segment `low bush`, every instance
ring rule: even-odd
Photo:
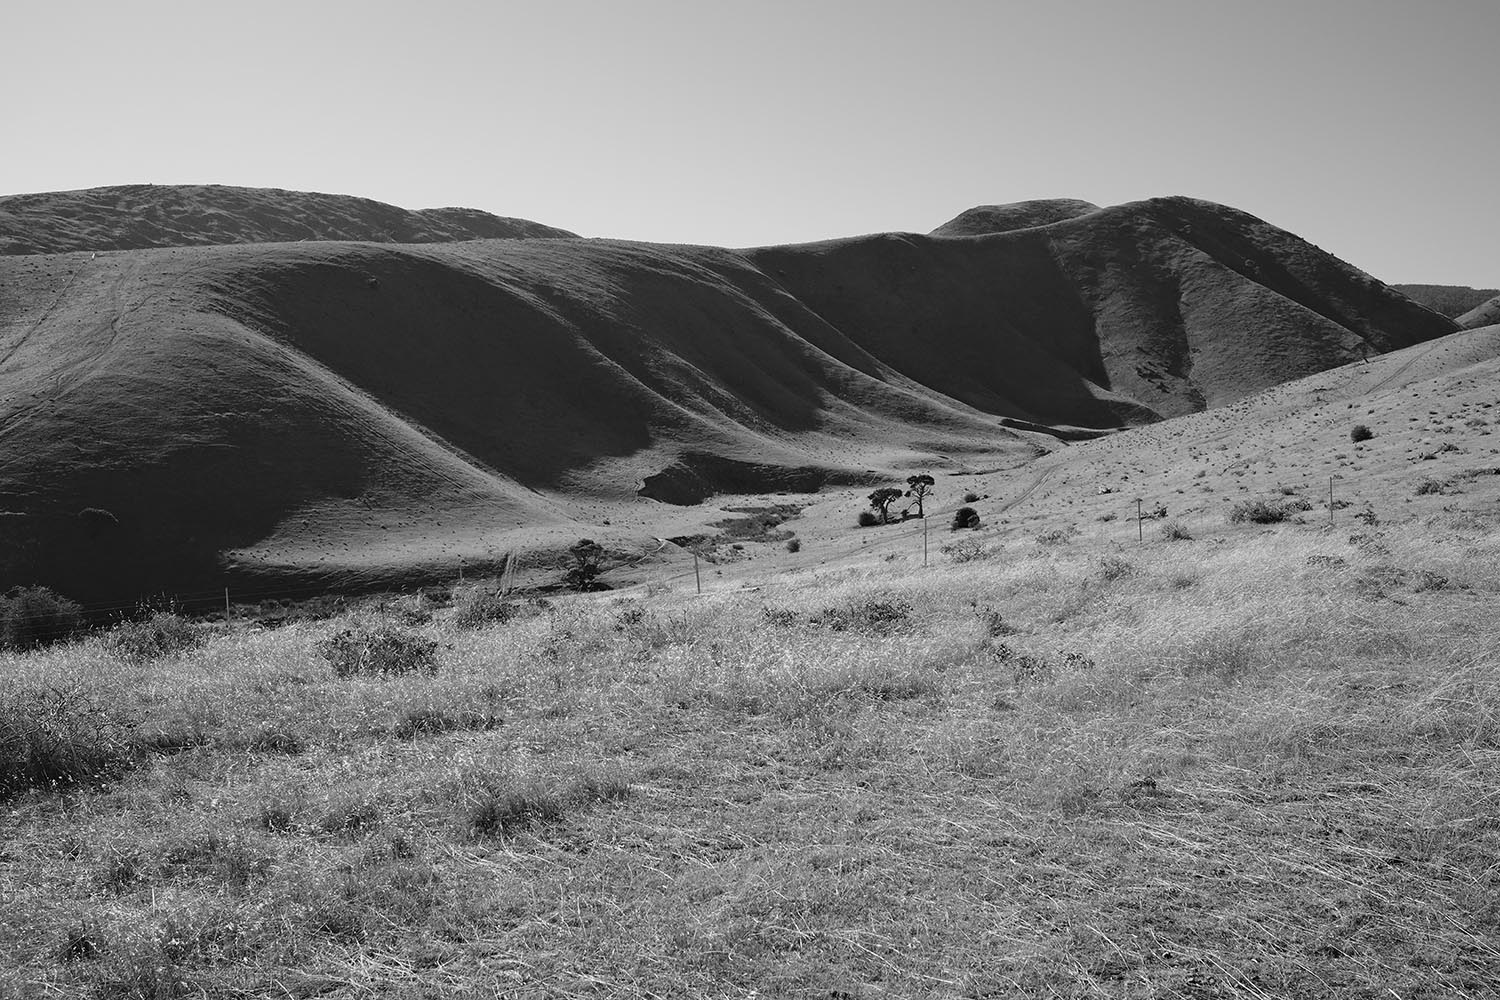
[[[27,788],[55,789],[110,780],[133,766],[138,758],[128,726],[83,691],[56,689],[17,697],[0,706],[0,801]]]
[[[962,539],[942,546],[940,551],[956,563],[962,563],[985,558],[990,554],[979,541],[974,539]]]
[[[971,492],[966,492],[963,497],[963,503],[970,504],[980,501],[980,497],[977,493]]]
[[[1192,535],[1180,522],[1173,520],[1161,525],[1160,532],[1162,539],[1169,541],[1192,540]]]
[[[189,621],[174,613],[159,611],[142,620],[123,622],[110,630],[104,641],[106,647],[124,659],[139,663],[148,662],[201,645],[202,635]]]
[[[863,510],[858,515],[857,522],[859,527],[872,527],[881,524],[879,517],[872,510]]]
[[[785,546],[787,552],[795,554],[801,551],[801,541],[797,538],[794,537],[786,541]]]
[[[1286,521],[1291,515],[1292,511],[1285,505],[1274,503],[1264,500],[1246,500],[1236,503],[1230,510],[1228,518],[1231,523],[1245,523],[1268,524]]]
[[[909,628],[913,606],[905,600],[898,598],[878,598],[872,597],[825,609],[814,618],[820,624],[835,631],[855,631],[878,635],[886,635]]]
[[[42,586],[13,587],[0,598],[0,649],[29,650],[64,641],[76,635],[83,627],[82,610],[78,604]]]
[[[1050,546],[1070,543],[1073,537],[1078,534],[1078,530],[1074,525],[1066,528],[1051,529],[1038,534],[1035,539],[1038,544]]]
[[[463,629],[476,629],[491,625],[501,625],[538,616],[550,608],[550,603],[543,599],[520,600],[490,591],[474,590],[459,601],[451,620],[454,626]]]
[[[958,509],[955,513],[949,529],[953,531],[978,528],[980,524],[980,516],[974,508],[966,506]]]
[[[1350,437],[1351,441],[1356,443],[1372,439],[1374,435],[1372,431],[1367,425],[1361,424],[1355,424],[1350,431]]]
[[[386,623],[358,624],[341,630],[318,645],[318,651],[332,666],[336,675],[340,678],[366,674],[390,675],[417,672],[436,673],[438,665],[436,659],[437,642],[409,630]]]

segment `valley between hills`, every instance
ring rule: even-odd
[[[1454,336],[1483,365],[1485,304],[1445,316],[1292,235],[1233,208],[1177,197],[1106,207],[1063,200],[975,208],[925,234],[878,234],[812,244],[734,250],[582,238],[541,224],[455,209],[410,212],[361,199],[270,190],[133,186],[0,199],[0,581],[45,584],[91,605],[122,605],[147,594],[290,593],[394,587],[496,571],[511,555],[540,583],[578,537],[596,538],[635,574],[679,572],[690,554],[661,540],[709,533],[725,507],[796,500],[811,538],[846,541],[865,492],[921,471],[939,477],[938,501],[951,511],[962,492],[1014,498],[1036,472],[1075,465],[1085,473],[1050,475],[1041,486],[1109,477],[1092,460],[1198,427],[1251,436],[1223,422],[1257,413],[1296,449],[1309,439],[1255,399],[1299,379],[1375,366]],[[1397,391],[1428,371],[1430,360],[1342,391],[1349,401]],[[1309,479],[1325,471],[1310,453],[1300,470]],[[1331,434],[1344,415],[1321,411]]]

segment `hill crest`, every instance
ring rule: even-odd
[[[126,250],[230,244],[337,240],[386,243],[427,243],[482,239],[575,238],[576,234],[528,220],[502,217],[468,208],[409,210],[361,197],[275,189],[208,185],[122,185],[70,191],[0,196],[0,255]]]

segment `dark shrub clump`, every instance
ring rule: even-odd
[[[137,662],[146,662],[195,647],[202,642],[201,636],[188,620],[169,612],[157,612],[143,620],[123,623],[111,629],[105,639],[106,646],[125,659]]]
[[[416,672],[437,673],[436,652],[439,643],[413,632],[387,623],[374,625],[358,625],[344,629],[319,644],[318,652],[329,661],[338,677],[348,677],[363,674],[398,674]]]
[[[974,508],[966,506],[958,509],[955,513],[950,528],[954,531],[977,528],[980,524],[980,516]]]
[[[881,523],[879,517],[871,510],[862,510],[858,516],[857,522],[859,527],[872,527]]]
[[[79,605],[42,586],[14,587],[0,598],[0,649],[28,650],[67,640],[77,634],[82,628],[82,610]]]
[[[1287,506],[1262,500],[1245,500],[1234,505],[1229,514],[1230,523],[1240,523],[1249,522],[1259,524],[1268,524],[1286,521],[1293,513]]]
[[[1367,425],[1361,424],[1356,424],[1351,428],[1350,435],[1351,441],[1356,443],[1369,440],[1374,436],[1372,431]]]

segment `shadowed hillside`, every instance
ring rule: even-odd
[[[892,235],[745,251],[590,240],[526,239],[391,245],[369,242],[305,242],[0,257],[0,584],[39,581],[95,602],[157,590],[209,590],[233,579],[310,581],[344,585],[451,575],[457,562],[490,563],[514,547],[560,547],[582,535],[646,545],[673,504],[695,504],[717,493],[799,491],[906,476],[913,468],[1013,467],[1035,457],[1050,425],[1070,439],[1232,402],[1288,379],[1449,333],[1454,325],[1300,240],[1240,212],[1186,199],[1156,199],[1001,232],[963,236]],[[1041,217],[1026,209],[980,213],[993,220]]]
[[[572,233],[526,220],[500,217],[470,209],[446,208],[411,211],[364,198],[340,195],[208,185],[194,186],[127,185],[83,190],[0,197],[0,255],[310,240],[345,240],[390,243],[423,243],[496,238],[573,237]]]
[[[1463,286],[1416,284],[1398,284],[1391,286],[1425,307],[1450,318],[1457,319],[1491,299],[1500,295],[1500,289],[1479,289]]]

